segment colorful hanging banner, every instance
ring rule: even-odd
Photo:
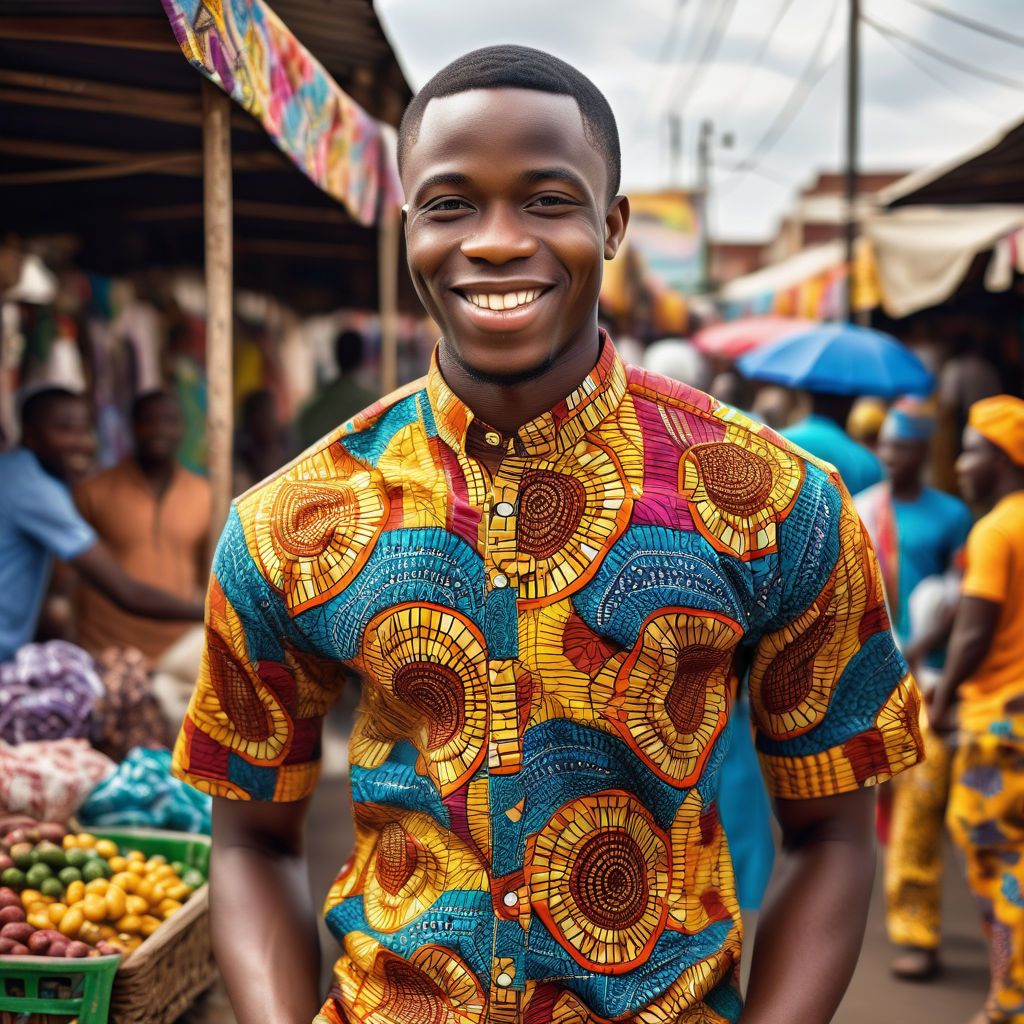
[[[258,119],[278,147],[324,192],[341,202],[355,219],[365,225],[375,224],[383,210],[400,207],[403,199],[393,154],[384,140],[384,127],[346,94],[263,0],[161,0],[183,55],[198,71],[222,88],[234,101]]]

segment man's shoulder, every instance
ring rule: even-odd
[[[972,540],[979,540],[995,534],[1004,538],[1016,548],[1024,549],[1024,490],[1010,495],[997,503],[995,507],[977,521],[971,532]]]
[[[34,453],[26,448],[18,447],[8,452],[0,453],[0,480],[3,484],[0,490],[11,502],[22,499],[31,501],[43,496],[59,495],[63,497],[70,493],[66,485],[45,470]]]

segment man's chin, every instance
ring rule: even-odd
[[[498,386],[509,387],[528,382],[542,376],[551,369],[555,361],[553,353],[537,363],[510,370],[505,367],[482,365],[477,364],[466,358],[452,347],[448,347],[448,354],[461,370],[470,378],[481,383]]]

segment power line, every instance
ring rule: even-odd
[[[721,43],[737,0],[720,0],[717,7],[714,21],[696,61],[689,70],[689,74],[684,80],[685,89],[677,82],[669,89],[669,93],[679,95],[675,108],[677,113],[681,113],[703,78],[710,65],[711,60]]]
[[[878,31],[873,24],[867,23],[886,43],[920,72],[940,85],[963,102],[968,103],[975,108],[991,116],[996,116],[995,112],[964,95],[944,78],[929,68],[927,64],[916,57],[912,51],[896,40]]]
[[[1013,45],[1024,47],[1024,36],[1002,30],[988,24],[946,9],[923,0],[905,0],[908,2],[937,16],[941,17],[988,36]]]
[[[830,30],[840,6],[840,0],[835,0],[815,48],[810,61],[797,81],[788,99],[767,129],[747,156],[732,167],[729,173],[736,175],[748,174],[757,167],[763,155],[773,147],[788,129],[813,89],[833,64],[839,52],[839,48],[827,61],[822,59]]]
[[[673,50],[681,23],[681,14],[688,0],[677,0],[670,24],[656,58],[656,64],[664,63],[668,58]]]
[[[960,60],[928,45],[907,34],[888,26],[879,23],[866,14],[862,16],[862,21],[883,35],[900,40],[908,45],[925,53],[935,59],[966,73],[1016,91],[1024,91],[1024,83]]]
[[[730,109],[734,107],[745,91],[755,70],[759,67],[783,19],[792,5],[793,0],[783,0],[770,27],[762,38],[761,43],[753,58],[749,63],[738,87],[734,89],[727,101],[721,104],[722,109]]]

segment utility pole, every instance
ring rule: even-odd
[[[847,270],[842,313],[844,321],[853,320],[852,300],[854,263],[858,230],[857,210],[858,178],[860,95],[859,50],[860,0],[848,0],[847,85],[846,148],[845,191],[845,259]]]
[[[679,188],[681,183],[682,137],[682,119],[680,114],[676,112],[669,112],[668,117],[669,149],[669,169],[668,182],[670,188]]]

